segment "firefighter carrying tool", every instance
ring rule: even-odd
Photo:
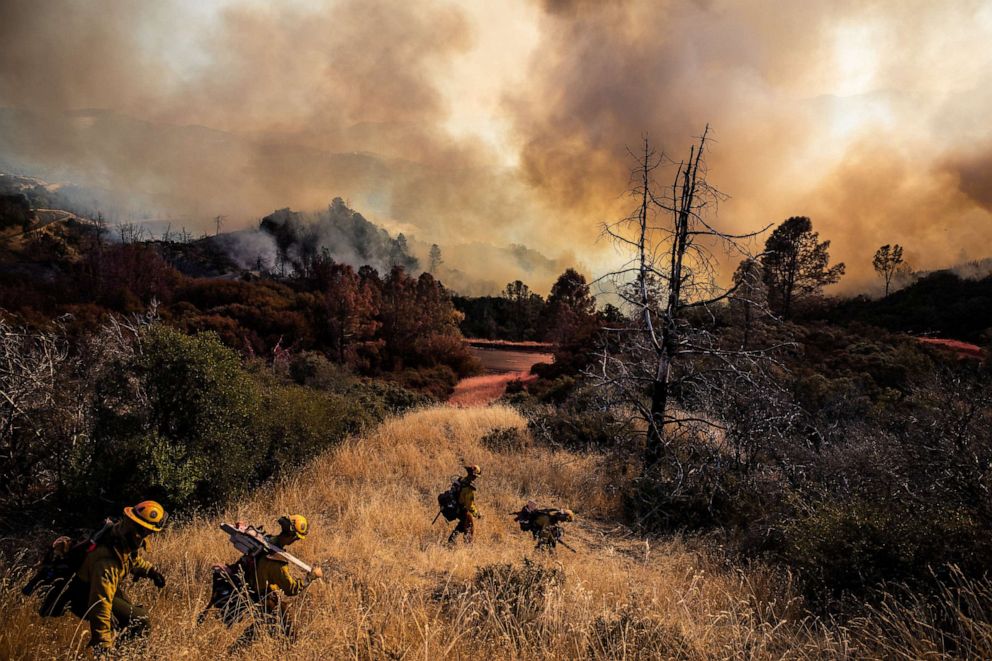
[[[229,536],[231,543],[243,554],[235,563],[228,565],[214,565],[211,600],[199,618],[200,623],[212,609],[218,611],[226,626],[231,626],[250,612],[254,615],[251,624],[235,645],[240,646],[251,642],[257,636],[259,625],[293,639],[293,623],[287,611],[288,605],[284,598],[299,595],[312,581],[323,577],[322,569],[307,564],[285,550],[287,546],[306,537],[309,531],[308,521],[303,515],[293,514],[278,518],[279,534],[270,536],[260,527],[222,523],[220,527]],[[289,566],[294,566],[305,573],[305,579],[297,579],[290,573]]]

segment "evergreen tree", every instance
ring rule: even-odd
[[[769,304],[774,311],[788,319],[793,312],[796,304],[819,296],[825,286],[836,283],[845,272],[845,265],[841,263],[829,267],[829,253],[830,241],[820,241],[817,233],[812,230],[811,220],[807,217],[791,217],[774,230],[766,242],[762,263],[764,270],[764,280],[768,288]]]
[[[428,272],[435,276],[439,267],[443,262],[440,247],[436,244],[432,244],[429,253],[429,265]]]

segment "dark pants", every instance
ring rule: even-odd
[[[460,511],[457,518],[458,524],[448,538],[448,543],[454,543],[456,536],[460,533],[464,534],[465,543],[471,543],[473,538],[474,528],[474,517],[469,511]]]
[[[553,552],[562,536],[563,532],[562,528],[558,524],[553,524],[543,528],[539,531],[535,531],[534,535],[537,540],[536,549]]]
[[[284,600],[280,599],[278,593],[270,592],[266,598],[241,611],[236,619],[246,616],[251,617],[251,622],[232,647],[233,652],[253,642],[262,630],[267,630],[273,636],[284,636],[291,641],[294,640],[293,622],[288,610],[288,605]]]
[[[122,592],[118,591],[111,604],[111,630],[119,633],[117,640],[123,642],[135,637],[142,637],[148,635],[151,629],[149,613],[145,607],[131,603]],[[89,585],[76,577],[71,588],[70,610],[78,617],[82,619],[88,619],[92,612],[89,608]]]

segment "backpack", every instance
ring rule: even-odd
[[[43,617],[57,617],[63,615],[73,595],[72,584],[77,572],[85,560],[88,554],[95,550],[100,539],[115,523],[107,518],[102,527],[87,538],[74,540],[66,536],[60,536],[50,546],[33,576],[22,589],[22,595],[31,596],[41,587],[42,602],[38,613]]]
[[[212,566],[211,593],[209,601],[205,609],[198,618],[198,624],[203,622],[209,612],[214,609],[220,612],[220,616],[225,625],[230,627],[237,621],[246,609],[247,605],[242,597],[247,597],[249,601],[255,603],[259,602],[259,596],[252,588],[250,582],[246,580],[246,576],[255,571],[255,557],[247,554],[232,564]]]
[[[229,627],[239,620],[248,607],[244,597],[250,602],[259,603],[261,597],[246,578],[255,573],[259,552],[244,552],[235,562],[228,564],[216,564],[211,567],[211,594],[207,605],[197,618],[197,623],[201,624],[212,610],[218,610],[223,623]],[[264,528],[259,526],[256,531],[264,535]]]
[[[462,487],[461,479],[455,479],[449,489],[438,495],[437,499],[441,515],[448,521],[452,521],[458,518],[460,507],[458,497]]]
[[[544,511],[537,508],[537,504],[533,501],[528,501],[519,511],[515,513],[515,520],[519,525],[521,531],[535,533],[537,532],[537,528],[534,524],[535,516]]]

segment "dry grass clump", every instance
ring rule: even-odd
[[[452,406],[466,407],[486,405],[502,396],[511,382],[516,381],[527,383],[534,382],[538,378],[527,370],[490,374],[462,379],[456,386],[448,401]]]
[[[125,648],[125,657],[137,659],[224,659],[243,625],[228,630],[212,617],[198,627],[195,621],[209,594],[210,564],[233,561],[237,555],[217,526],[222,519],[272,524],[281,512],[303,512],[311,518],[312,533],[292,551],[325,568],[325,579],[294,600],[299,636],[294,643],[262,637],[249,650],[254,659],[566,659],[855,658],[889,653],[886,644],[906,646],[881,629],[864,638],[804,617],[785,576],[767,569],[730,570],[708,554],[690,549],[678,539],[652,545],[607,522],[616,516],[618,504],[605,487],[616,482],[599,457],[530,446],[514,454],[493,452],[480,441],[494,429],[525,429],[525,421],[510,408],[437,408],[418,411],[387,423],[366,438],[350,441],[321,457],[291,479],[230,508],[222,517],[191,517],[159,535],[150,557],[168,576],[168,587],[159,594],[145,582],[127,588],[132,598],[151,607],[154,629],[146,645]],[[72,616],[43,622],[19,593],[21,577],[10,559],[0,573],[0,659],[71,658],[82,650],[88,629]],[[478,501],[483,513],[474,545],[448,548],[443,543],[452,524],[430,523],[436,511],[435,497],[467,461],[483,467]],[[519,531],[508,514],[527,500],[577,509],[580,519],[569,527],[567,540],[579,550],[551,556],[534,552],[531,537]]]

